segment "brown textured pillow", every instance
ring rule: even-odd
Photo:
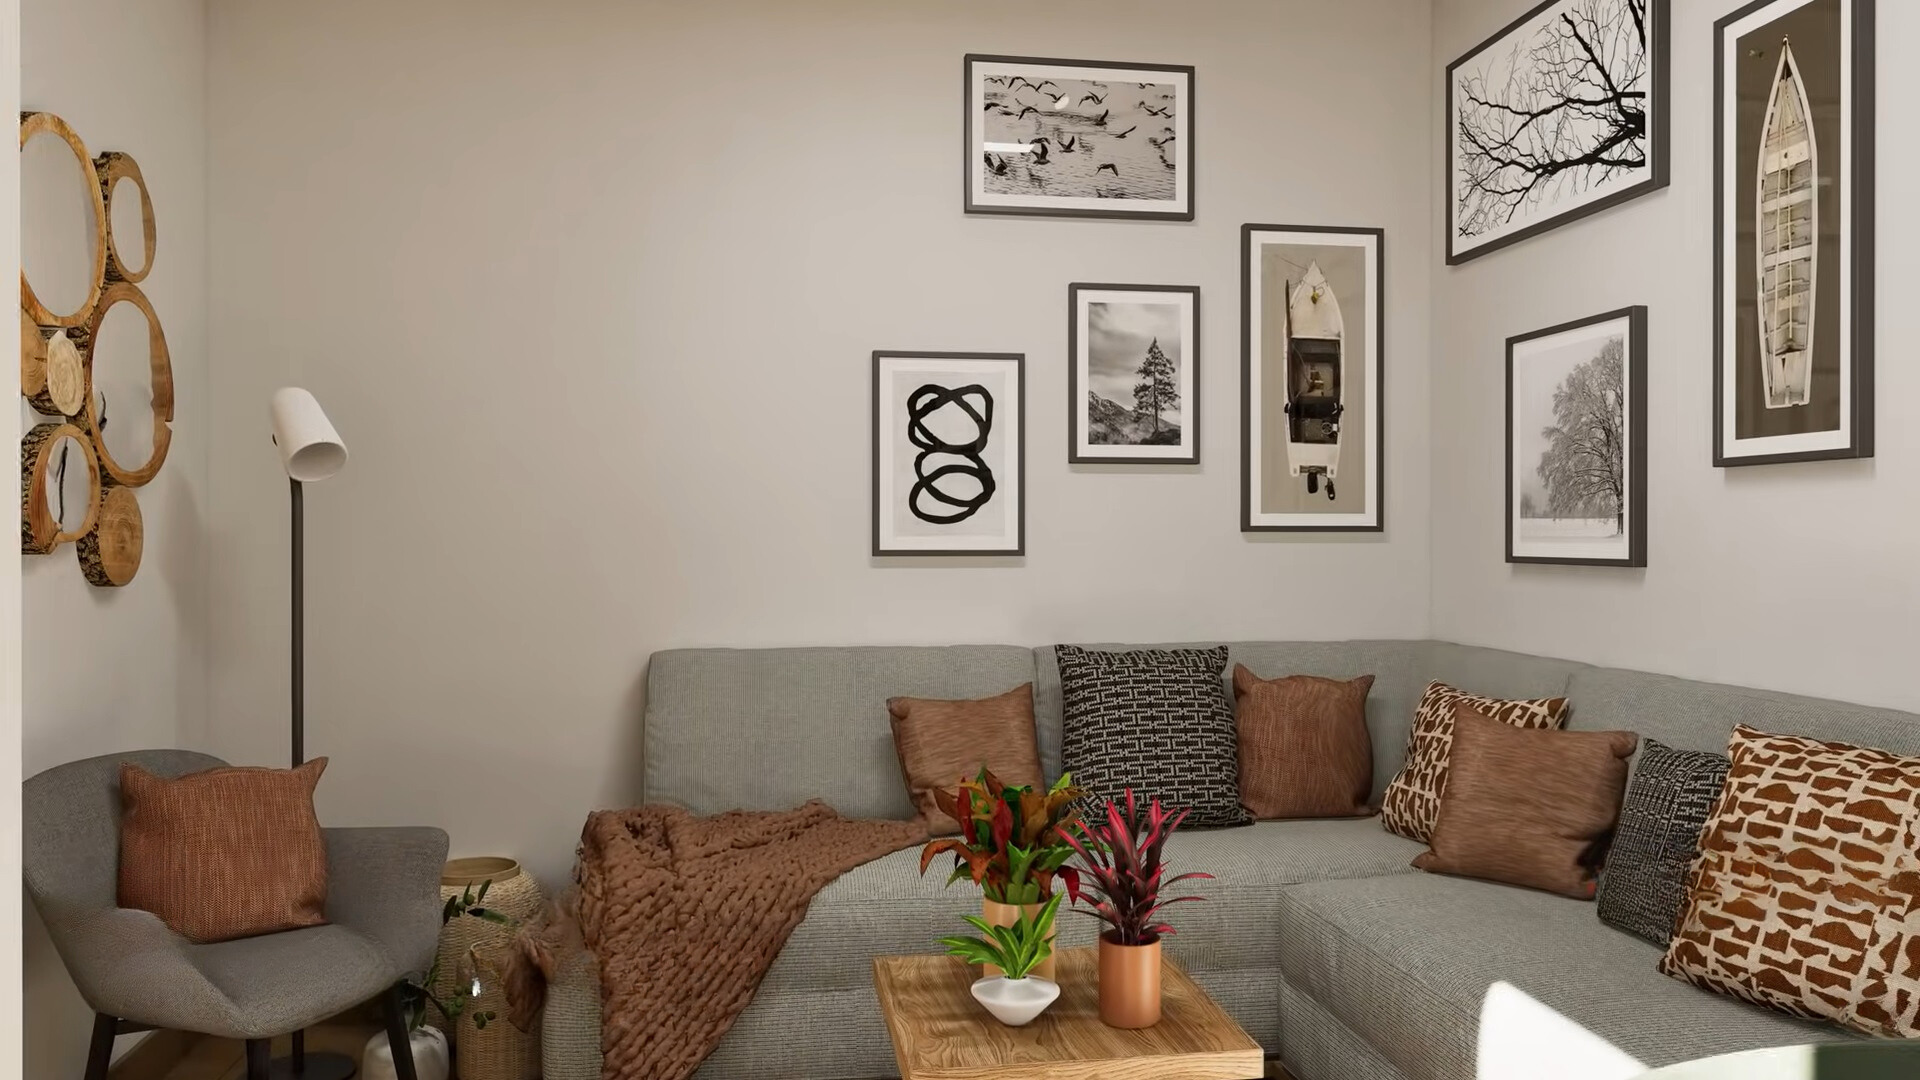
[[[1366,816],[1373,812],[1367,801],[1372,782],[1371,744],[1365,716],[1365,702],[1375,676],[1367,675],[1346,681],[1303,675],[1263,680],[1241,664],[1233,672],[1238,740],[1240,801],[1256,819]]]
[[[1920,1037],[1920,775],[1920,758],[1800,737],[1768,734],[1739,725],[1730,737],[1728,774],[1690,873],[1681,922],[1658,969],[1696,985],[1800,1016],[1825,1019],[1874,1035],[1902,1038]]]
[[[1637,734],[1622,731],[1584,732],[1515,728],[1461,703],[1456,704],[1450,774],[1428,852],[1417,857],[1412,865],[1424,870],[1504,882],[1589,900],[1595,896],[1598,870],[1617,822],[1628,773],[1627,760],[1638,746]]]
[[[153,912],[176,932],[195,942],[206,943],[324,924],[328,871],[324,842],[313,807],[313,793],[328,759],[319,757],[291,770],[224,766],[168,780],[129,763],[121,767],[122,806],[118,906]]]
[[[1416,710],[1407,745],[1404,765],[1384,793],[1381,805],[1381,822],[1387,830],[1420,842],[1430,841],[1447,780],[1455,705],[1464,701],[1478,711],[1516,728],[1557,729],[1565,723],[1568,702],[1565,697],[1527,700],[1506,700],[1469,694],[1438,681],[1429,683]]]
[[[932,835],[958,834],[960,826],[938,808],[932,794],[935,788],[953,790],[962,777],[972,778],[984,763],[1005,785],[1041,787],[1043,778],[1036,737],[1031,682],[1000,695],[979,700],[946,700],[897,697],[887,700],[898,758],[909,794]]]

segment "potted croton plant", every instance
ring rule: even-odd
[[[1174,931],[1162,921],[1161,910],[1174,903],[1204,899],[1196,896],[1162,897],[1163,890],[1184,881],[1211,878],[1211,874],[1192,872],[1165,877],[1162,856],[1165,842],[1187,815],[1186,809],[1170,815],[1155,798],[1142,812],[1131,789],[1126,790],[1124,805],[1109,799],[1104,820],[1092,826],[1079,822],[1080,837],[1065,838],[1079,858],[1079,873],[1066,879],[1073,903],[1087,902],[1089,912],[1107,924],[1098,943],[1098,997],[1100,1018],[1115,1028],[1146,1028],[1158,1022],[1161,1015],[1161,939]]]
[[[951,937],[939,939],[949,952],[971,964],[986,966],[990,974],[970,984],[971,994],[997,1019],[1008,1026],[1022,1026],[1032,1021],[1060,996],[1059,984],[1036,974],[1039,964],[1051,959],[1053,923],[1061,897],[1056,894],[1030,914],[1023,912],[1011,926],[994,925],[979,916],[964,916],[984,937]]]
[[[990,925],[1011,926],[1024,914],[1033,917],[1054,894],[1056,877],[1069,882],[1075,871],[1065,865],[1075,854],[1066,836],[1075,819],[1074,802],[1084,794],[1066,774],[1044,792],[1030,787],[1005,785],[983,765],[975,779],[962,781],[954,792],[935,789],[936,805],[960,824],[960,835],[935,838],[926,844],[921,855],[922,875],[939,854],[951,852],[956,857],[947,885],[966,877],[983,889],[983,918]],[[1035,973],[1044,978],[1055,978],[1055,960],[1050,951]],[[988,975],[997,973],[990,964]]]

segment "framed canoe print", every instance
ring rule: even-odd
[[[1730,466],[1873,456],[1874,0],[1759,0],[1728,15],[1715,25],[1715,242],[1714,465]]]
[[[1024,547],[1024,357],[1019,354],[876,351],[873,356],[873,556],[920,555],[1023,555]]]
[[[1646,378],[1647,308],[1632,307],[1517,336],[1507,341],[1506,556],[1507,562],[1636,567],[1646,566]]]
[[[1241,528],[1243,532],[1362,532],[1383,530],[1383,230],[1251,224],[1242,226],[1242,475]]]
[[[1069,463],[1197,464],[1199,460],[1198,286],[1120,285],[1076,283],[1069,285],[1068,405]]]
[[[1448,264],[1459,264],[1668,185],[1668,0],[1545,0],[1447,68]]]
[[[973,54],[964,57],[964,211],[979,214],[1019,214],[1193,221],[1194,134],[1193,130],[1193,67]]]

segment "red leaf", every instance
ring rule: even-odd
[[[1013,820],[1011,810],[1004,801],[997,801],[992,818],[992,838],[995,848],[1004,850],[1008,844],[1012,835]]]
[[[1079,904],[1081,897],[1081,886],[1079,872],[1071,866],[1063,866],[1058,872],[1058,877],[1063,884],[1070,904]]]

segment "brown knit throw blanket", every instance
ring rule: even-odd
[[[658,805],[592,813],[585,825],[576,873],[579,923],[585,945],[597,955],[602,989],[603,1080],[681,1080],[690,1076],[729,1030],[819,890],[853,867],[925,840],[925,825],[917,821],[848,820],[818,801],[782,812],[735,811],[701,819],[681,809]]]

